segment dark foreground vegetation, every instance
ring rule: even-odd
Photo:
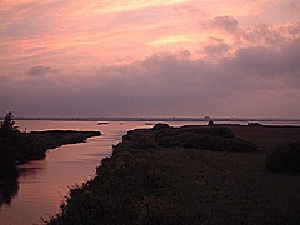
[[[235,125],[185,126],[181,128],[171,128],[167,125],[156,125],[153,129],[128,131],[121,143],[114,146],[111,157],[103,159],[94,179],[70,190],[70,194],[66,199],[66,203],[61,206],[61,212],[44,222],[53,225],[65,225],[78,224],[82,225],[111,224],[276,224],[300,224],[300,181],[298,176],[282,173],[277,173],[268,166],[272,161],[268,161],[273,155],[277,156],[277,150],[273,152],[277,145],[299,140],[300,134],[300,129],[291,127],[243,126]]]
[[[300,141],[295,142],[292,142],[276,146],[275,149],[273,153],[267,156],[267,160],[266,169],[272,172],[279,173],[299,174],[300,172]],[[299,139],[300,140],[300,136]]]

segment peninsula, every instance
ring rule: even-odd
[[[100,131],[86,131],[64,130],[35,131],[28,133],[22,133],[18,130],[14,129],[9,130],[7,129],[0,129],[0,147],[1,145],[0,154],[0,178],[5,179],[10,177],[16,175],[17,172],[16,165],[25,163],[31,160],[38,160],[44,158],[46,155],[46,151],[50,149],[56,148],[62,145],[78,143],[83,142],[88,138],[102,134]]]

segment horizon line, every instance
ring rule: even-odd
[[[17,116],[13,119],[16,120],[55,120],[64,121],[62,120],[70,121],[74,120],[81,121],[211,121],[209,120],[218,121],[300,121],[300,118],[268,118],[242,117],[244,118],[236,117],[212,117],[208,116],[200,117],[190,117],[186,116],[180,117],[172,117],[168,116],[164,117],[163,116],[157,117],[144,117],[140,116],[130,117],[79,117],[35,117]]]

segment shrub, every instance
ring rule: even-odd
[[[226,128],[218,127],[199,127],[195,126],[191,127],[186,126],[179,129],[173,129],[161,130],[155,135],[155,139],[158,145],[167,148],[171,148],[178,147],[190,149],[208,150],[217,151],[244,152],[255,152],[259,151],[258,147],[252,143],[246,141],[242,139],[236,138],[230,129]]]
[[[299,174],[300,172],[300,141],[297,142],[289,143],[281,145],[276,146],[272,154],[267,156],[267,160],[266,169],[271,172],[278,173],[282,173]]]
[[[168,129],[172,127],[168,124],[162,123],[157,123],[159,124],[155,124],[153,128],[155,130]]]
[[[256,145],[252,143],[239,138],[234,138],[230,139],[225,139],[221,142],[218,150],[221,151],[221,150],[225,151],[236,152],[242,153],[242,152],[246,153],[253,152],[258,152],[259,150],[259,149]]]

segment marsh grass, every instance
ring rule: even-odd
[[[277,144],[298,140],[300,136],[300,128],[279,128],[255,126],[224,126],[220,125],[211,130],[199,131],[208,127],[187,127],[179,129],[153,130],[141,130],[129,131],[120,144],[113,146],[112,156],[103,160],[95,178],[82,186],[70,190],[70,195],[67,199],[65,212],[47,222],[50,224],[211,224],[300,224],[300,178],[295,175],[271,173],[265,169],[267,155],[271,153]],[[192,140],[204,134],[209,138],[220,141],[232,139],[229,150],[205,149],[200,145],[194,145],[200,140]],[[240,151],[235,151],[231,146],[237,146]],[[241,151],[241,144],[245,147],[245,152]],[[189,145],[189,139],[193,144]]]

